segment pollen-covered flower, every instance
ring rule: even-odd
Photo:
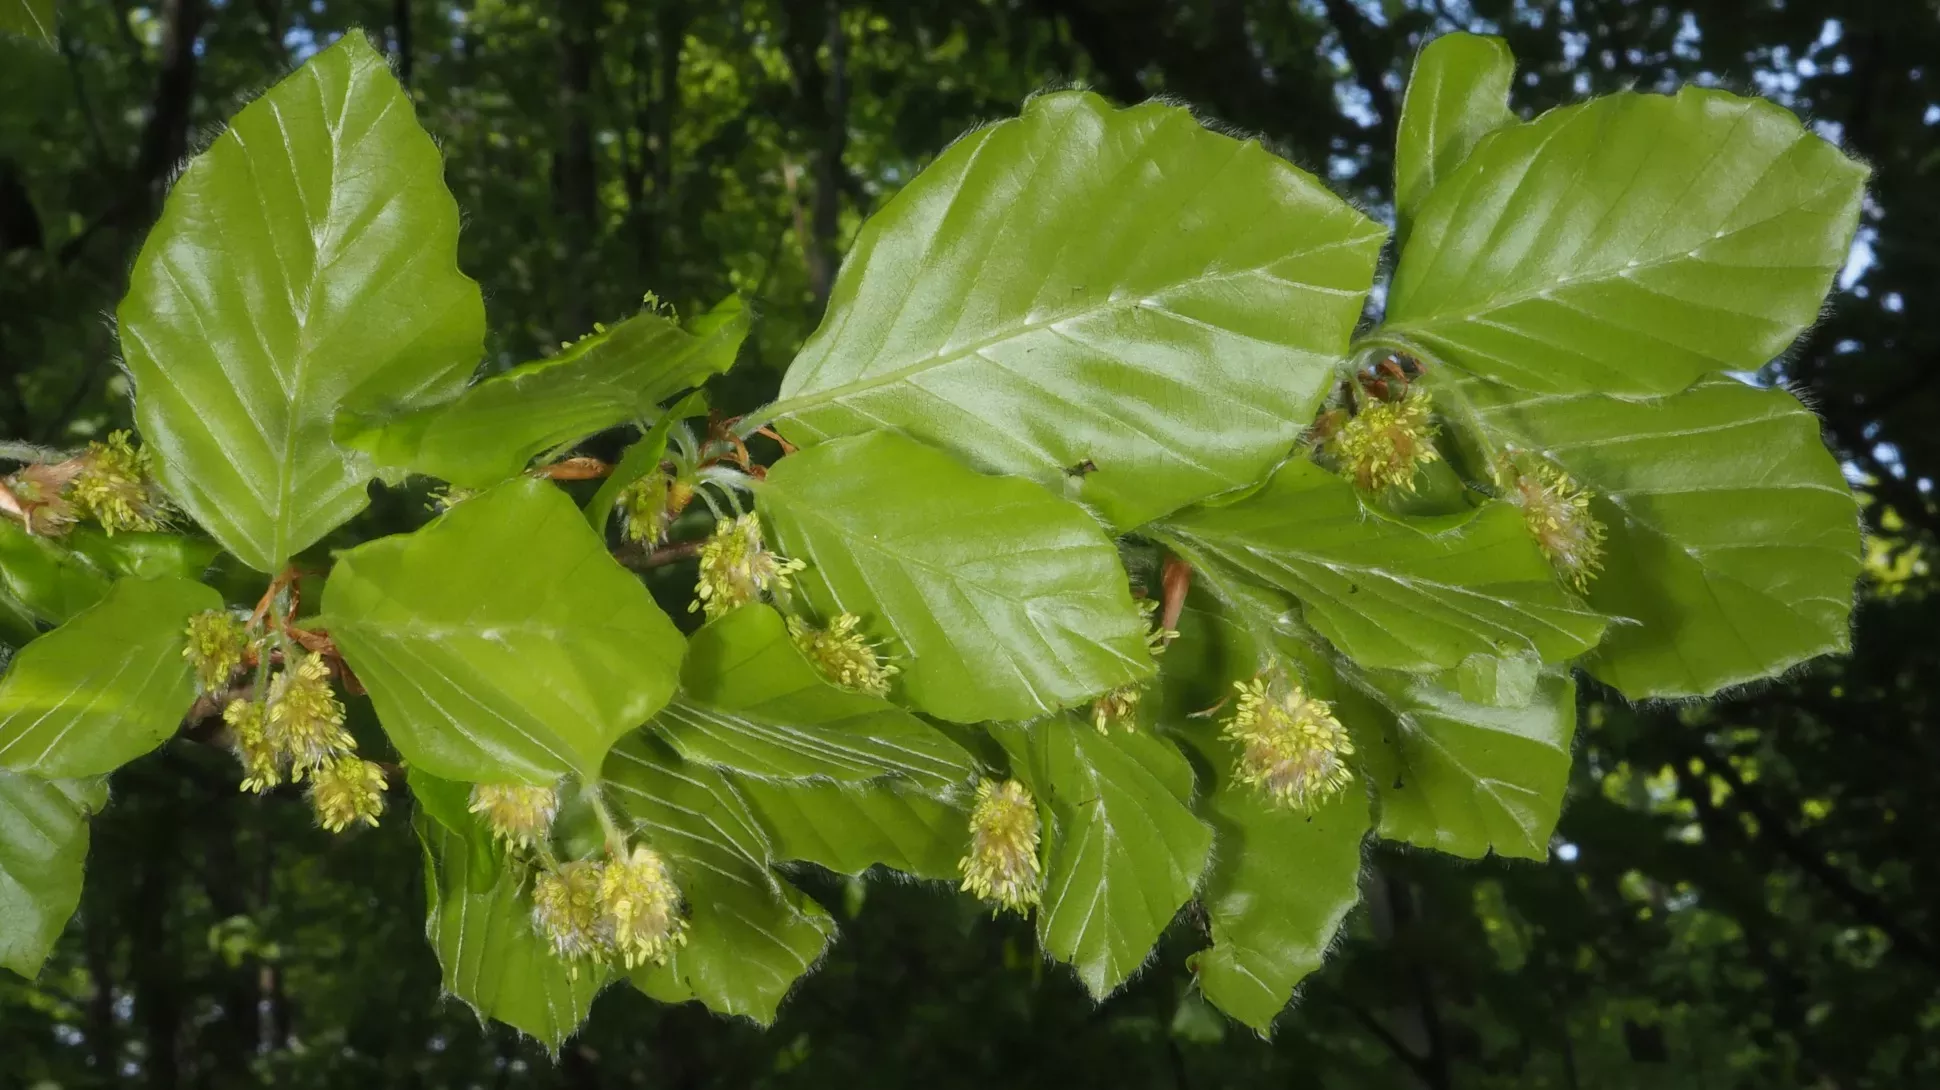
[[[663,469],[657,468],[624,488],[614,504],[621,517],[621,533],[624,540],[653,547],[663,540],[674,519],[692,498],[693,492],[691,485],[678,481]]]
[[[233,699],[224,707],[223,718],[230,730],[233,746],[239,763],[243,766],[245,777],[240,786],[241,790],[259,794],[282,783],[281,762],[265,737],[262,706],[252,699]]]
[[[600,932],[600,897],[605,867],[600,862],[570,862],[539,872],[534,879],[532,891],[532,921],[535,932],[550,945],[555,956],[569,963],[572,975],[576,978],[579,960],[600,960],[605,948]]]
[[[381,765],[352,756],[341,756],[325,762],[312,770],[309,797],[314,811],[321,826],[332,833],[340,833],[352,823],[360,821],[370,826],[376,826],[384,808],[385,777]]]
[[[309,653],[293,667],[284,669],[271,683],[263,733],[273,753],[292,767],[294,779],[300,781],[306,771],[319,767],[332,758],[355,748],[354,739],[344,727],[345,709],[330,686],[328,667],[320,653]]]
[[[1326,440],[1325,449],[1337,460],[1341,472],[1367,492],[1393,487],[1414,491],[1417,470],[1440,457],[1433,445],[1432,401],[1428,392],[1416,388],[1397,401],[1372,400]]]
[[[1235,683],[1240,695],[1234,714],[1221,733],[1242,747],[1233,772],[1237,781],[1259,787],[1275,802],[1309,814],[1339,794],[1354,778],[1344,759],[1355,752],[1348,735],[1325,701],[1310,697],[1300,686],[1256,678],[1252,681]]]
[[[187,642],[182,654],[195,668],[200,686],[204,691],[215,692],[223,688],[242,661],[248,646],[247,635],[243,623],[227,610],[210,610],[191,617],[187,627]]]
[[[806,567],[802,561],[784,558],[766,549],[759,520],[753,514],[744,514],[734,519],[718,521],[714,532],[701,548],[697,600],[689,609],[703,608],[710,619],[724,614],[741,605],[760,599],[764,594],[791,586],[790,576]]]
[[[162,528],[161,497],[151,473],[149,450],[133,446],[129,431],[115,431],[104,441],[91,442],[81,458],[68,495],[80,513],[94,519],[111,535],[119,531],[153,531]]]
[[[1024,914],[1039,901],[1040,873],[1037,857],[1041,824],[1034,799],[1028,789],[1013,779],[998,784],[987,780],[978,784],[977,800],[970,817],[970,853],[958,863],[964,877],[961,889],[998,905],[998,911],[1008,908]]]
[[[559,796],[554,787],[515,783],[511,784],[477,784],[471,790],[469,812],[483,815],[494,835],[509,847],[530,847],[547,839],[559,806]]]
[[[598,895],[599,909],[596,931],[608,950],[620,957],[628,969],[647,963],[662,963],[673,948],[685,943],[687,923],[679,914],[681,895],[664,860],[658,853],[643,845],[635,845],[627,857],[604,864]]]
[[[8,477],[6,483],[20,506],[22,518],[28,532],[49,536],[61,536],[77,521],[79,514],[64,494],[83,465],[78,458],[62,462],[29,464]]]
[[[859,630],[860,617],[846,612],[838,615],[826,629],[816,629],[797,617],[790,617],[788,629],[795,643],[825,677],[842,687],[880,697],[888,695],[891,677],[901,671],[896,665],[884,661],[877,649]]]
[[[1589,510],[1592,493],[1555,466],[1543,461],[1527,472],[1517,468],[1513,499],[1523,508],[1527,528],[1561,577],[1580,592],[1587,591],[1591,579],[1601,566],[1605,528]]]
[[[430,490],[426,498],[427,507],[434,513],[441,514],[477,495],[477,490],[449,484],[444,484]]]
[[[1094,702],[1092,710],[1093,725],[1101,733],[1109,733],[1113,726],[1135,731],[1137,709],[1144,687],[1142,683],[1128,683],[1111,690]]]
[[[1128,730],[1136,730],[1136,711],[1146,683],[1136,682],[1117,687],[1095,701],[1092,710],[1092,722],[1100,733],[1108,733],[1111,727],[1118,726]],[[1138,599],[1137,604],[1144,616],[1149,629],[1146,640],[1149,652],[1155,657],[1163,654],[1169,643],[1180,634],[1175,630],[1164,628],[1157,618],[1160,602],[1154,599]]]

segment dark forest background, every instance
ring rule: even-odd
[[[0,1086],[637,1087],[846,1086],[1907,1088],[1940,1085],[1940,620],[1930,559],[1940,518],[1930,486],[1940,467],[1940,140],[1940,6],[1930,0],[1559,0],[475,0],[61,0],[58,50],[0,40],[0,436],[71,445],[130,419],[109,316],[175,167],[243,103],[333,37],[360,26],[392,51],[467,216],[461,263],[487,289],[494,366],[512,363],[634,309],[649,289],[688,312],[737,289],[762,317],[725,401],[764,398],[815,319],[854,229],[949,140],[1046,87],[1086,84],[1124,102],[1169,95],[1274,146],[1383,216],[1402,84],[1421,42],[1452,28],[1503,34],[1521,61],[1515,104],[1526,115],[1594,92],[1695,81],[1773,96],[1876,169],[1857,245],[1820,325],[1772,370],[1807,396],[1864,494],[1871,539],[1852,655],[1704,706],[1630,706],[1588,690],[1572,791],[1550,864],[1464,862],[1382,846],[1367,859],[1367,903],[1269,1042],[1223,1019],[1192,993],[1181,940],[1118,997],[1094,1007],[1067,971],[1038,959],[1022,922],[991,919],[942,887],[803,878],[843,922],[843,938],[768,1031],[615,989],[559,1060],[439,995],[437,967],[422,938],[422,869],[407,821],[337,840],[317,831],[299,799],[238,795],[225,757],[172,746],[124,770],[101,818],[81,912],[37,985],[0,975]]]

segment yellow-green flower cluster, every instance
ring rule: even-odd
[[[1396,487],[1412,493],[1419,468],[1440,458],[1432,443],[1434,428],[1430,394],[1416,387],[1396,401],[1372,400],[1326,440],[1326,450],[1338,463],[1339,471],[1367,492]]]
[[[616,502],[616,508],[621,514],[621,531],[624,539],[651,547],[658,545],[665,537],[674,520],[686,509],[695,496],[694,482],[686,478],[669,472],[663,468],[658,468],[624,488]]]
[[[555,787],[514,784],[477,784],[471,790],[469,812],[482,815],[492,830],[495,838],[505,843],[507,847],[532,847],[547,840],[559,807],[559,796]]]
[[[720,616],[743,604],[759,600],[766,594],[791,587],[790,576],[806,567],[802,561],[785,558],[766,549],[759,520],[751,513],[718,521],[715,530],[700,550],[697,600],[689,609],[704,609],[708,619]]]
[[[635,845],[627,857],[606,862],[599,892],[599,933],[607,949],[619,957],[629,970],[641,964],[663,962],[672,950],[686,941],[686,922],[679,914],[681,895],[666,864],[660,855],[644,845]]]
[[[159,491],[152,478],[150,455],[146,448],[135,448],[128,431],[111,432],[106,441],[92,442],[79,460],[79,467],[69,487],[69,497],[78,512],[97,521],[110,535],[120,531],[154,531],[162,528],[162,509]]]
[[[210,610],[191,617],[187,626],[187,639],[182,655],[195,669],[200,687],[205,692],[219,692],[226,687],[235,670],[241,665],[249,643],[244,623],[228,610]]]
[[[264,727],[265,738],[273,752],[291,769],[292,782],[300,782],[306,773],[355,748],[355,741],[344,726],[345,710],[331,686],[329,666],[320,654],[310,653],[300,658],[294,667],[286,668],[271,681]]]
[[[1111,690],[1094,702],[1092,709],[1093,726],[1101,733],[1109,733],[1114,726],[1135,731],[1137,709],[1144,687],[1143,683],[1128,683]]]
[[[826,629],[816,629],[797,617],[789,618],[788,629],[795,643],[824,676],[834,683],[848,689],[880,697],[888,695],[891,677],[901,671],[897,666],[884,660],[874,645],[859,631],[860,617],[846,612],[838,615]]]
[[[636,844],[626,856],[610,860],[569,862],[542,870],[534,879],[532,919],[535,931],[548,942],[556,956],[570,964],[576,977],[580,961],[600,963],[616,961],[630,969],[642,964],[659,963],[686,940],[687,922],[680,914],[681,894],[664,859],[649,847]]]
[[[598,934],[600,888],[603,881],[603,865],[596,862],[570,862],[539,872],[534,880],[532,919],[535,931],[551,945],[554,955],[571,964],[576,977],[580,960],[599,960],[604,949]]]
[[[355,821],[375,827],[384,809],[385,776],[380,765],[351,755],[343,755],[324,762],[310,772],[310,797],[314,811],[322,827],[333,833],[341,832]]]
[[[970,852],[958,864],[964,879],[961,889],[997,905],[997,912],[1007,908],[1025,915],[1040,899],[1040,871],[1038,859],[1040,821],[1034,799],[1028,789],[1013,779],[996,783],[986,780],[978,784],[976,801],[969,820]]]
[[[1605,528],[1589,510],[1592,494],[1560,469],[1544,461],[1527,471],[1517,469],[1513,498],[1523,509],[1527,528],[1562,579],[1581,592],[1587,591],[1591,579],[1601,567]]]
[[[356,741],[344,726],[345,710],[331,686],[329,666],[321,654],[309,652],[271,678],[266,700],[238,699],[230,701],[222,713],[244,773],[241,789],[258,794],[285,782],[309,782],[308,796],[319,823],[332,832],[340,832],[355,822],[374,826],[383,811],[386,780],[381,766],[355,756]]]
[[[243,767],[245,777],[240,785],[242,790],[253,793],[261,793],[282,782],[281,762],[265,737],[262,705],[252,699],[240,698],[229,701],[223,712],[223,718],[229,729],[238,761]]]
[[[1221,732],[1241,747],[1233,773],[1236,780],[1259,788],[1275,803],[1310,814],[1341,793],[1354,778],[1344,759],[1355,752],[1349,736],[1326,702],[1309,696],[1299,685],[1257,678],[1235,684],[1240,696],[1234,713]]]

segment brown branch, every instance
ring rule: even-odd
[[[1192,582],[1192,568],[1186,561],[1175,555],[1168,554],[1163,562],[1161,578],[1162,596],[1161,631],[1175,632]]]
[[[592,457],[573,457],[531,470],[530,475],[540,478],[561,481],[600,479],[609,476],[613,470],[613,465]]]
[[[651,552],[624,551],[615,553],[615,557],[624,565],[635,570],[647,570],[693,558],[698,556],[702,545],[698,540],[669,544]]]

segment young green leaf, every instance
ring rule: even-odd
[[[137,418],[169,494],[228,550],[259,571],[271,572],[367,505],[368,459],[332,443],[331,423],[341,405],[403,408],[447,399],[457,393],[481,357],[485,318],[478,285],[456,269],[457,207],[442,181],[442,159],[380,53],[354,31],[249,105],[176,182],[138,258],[117,315],[124,356],[137,388]]]
[[[972,756],[944,734],[882,698],[843,689],[826,679],[797,647],[779,613],[758,603],[741,607],[707,624],[692,637],[682,670],[683,692],[657,715],[653,728],[685,759],[759,777],[777,779],[821,778],[854,783],[896,774],[936,791],[962,784],[976,772]]]
[[[505,865],[488,829],[468,814],[444,812],[435,817],[421,808],[413,822],[425,855],[427,907],[426,935],[440,963],[444,989],[484,1016],[504,1022],[555,1050],[582,1025],[598,992],[609,979],[607,971],[597,965],[580,967],[576,975],[533,930],[528,876],[517,867]],[[481,853],[493,863],[479,875]],[[457,828],[447,823],[460,818]]]
[[[365,452],[387,470],[428,474],[462,487],[483,488],[521,472],[534,456],[622,423],[654,417],[660,402],[731,366],[748,329],[749,318],[738,297],[730,296],[686,331],[672,319],[649,310],[580,340],[552,358],[531,362],[473,385],[453,401],[393,417],[340,415],[336,429],[337,441]]]
[[[814,863],[840,874],[859,874],[879,865],[919,878],[955,881],[968,846],[968,811],[896,780],[849,784],[741,778],[736,787],[767,831],[775,861]]]
[[[1482,425],[1506,444],[1541,452],[1600,498],[1589,509],[1608,529],[1603,569],[1590,586],[1590,605],[1639,622],[1614,627],[1584,666],[1632,699],[1707,695],[1722,687],[1770,676],[1817,655],[1847,650],[1854,583],[1861,569],[1858,507],[1836,460],[1823,444],[1818,418],[1785,390],[1752,387],[1729,378],[1714,378],[1669,397],[1639,400],[1588,394],[1531,396],[1489,384],[1466,383]]]
[[[1557,583],[1549,563],[1528,533],[1521,512],[1508,503],[1490,503],[1468,514],[1395,520],[1366,511],[1351,484],[1304,459],[1285,464],[1262,490],[1235,504],[1192,509],[1167,519],[1156,531],[1197,556],[1228,565],[1299,598],[1306,622],[1357,663],[1369,667],[1428,672],[1454,668],[1470,655],[1534,652],[1545,661],[1564,662],[1595,646],[1608,621],[1572,600]]]
[[[1342,667],[1337,712],[1355,736],[1380,803],[1378,831],[1382,837],[1472,858],[1488,855],[1545,860],[1568,784],[1575,719],[1575,685],[1566,672],[1544,672],[1521,706],[1495,706],[1467,699],[1436,678]]]
[[[59,624],[101,600],[113,581],[87,558],[47,538],[28,533],[18,522],[0,517],[0,601],[10,637],[23,644],[35,637],[38,623]]]
[[[0,965],[32,981],[79,903],[89,839],[87,817],[107,801],[105,780],[49,780],[0,768]]]
[[[683,894],[689,925],[686,942],[663,965],[635,969],[630,979],[649,995],[668,1003],[697,998],[713,1011],[769,1025],[793,983],[813,966],[833,934],[834,924],[819,906],[767,870],[768,846],[759,824],[726,778],[716,770],[682,763],[642,733],[617,746],[607,767],[607,778],[626,817],[644,841],[670,859]]]
[[[1264,1035],[1290,1000],[1298,983],[1320,966],[1343,921],[1360,897],[1361,846],[1370,823],[1366,791],[1358,779],[1312,816],[1272,803],[1257,787],[1233,780],[1235,749],[1202,713],[1232,695],[1234,683],[1252,679],[1267,663],[1292,664],[1305,688],[1321,700],[1336,696],[1333,672],[1326,659],[1282,629],[1287,610],[1278,595],[1256,592],[1242,584],[1222,584],[1232,601],[1217,600],[1199,577],[1177,624],[1180,635],[1163,659],[1159,700],[1164,726],[1199,754],[1211,780],[1195,810],[1213,829],[1219,846],[1200,892],[1214,942],[1190,960],[1200,991],[1219,1008]]]
[[[847,612],[863,617],[866,634],[903,662],[902,696],[919,711],[955,722],[1027,719],[1078,704],[1152,672],[1144,619],[1130,598],[1126,576],[1110,538],[1082,510],[1026,480],[979,475],[949,455],[893,433],[881,432],[823,443],[784,458],[773,467],[756,497],[784,553],[809,564],[799,579],[804,595],[823,618]]]
[[[1090,723],[1067,715],[1026,728],[1002,727],[996,733],[1013,758],[1013,772],[1031,788],[1049,816],[1042,902],[1037,915],[1039,941],[1045,952],[1072,965],[1094,999],[1105,999],[1136,972],[1180,906],[1190,899],[1210,852],[1213,834],[1188,808],[1193,788],[1192,769],[1171,742],[1143,733],[1100,734]]]
[[[1785,350],[1817,317],[1833,275],[1847,261],[1868,170],[1807,129],[1784,107],[1688,86],[1672,97],[1624,92],[1555,110],[1486,139],[1426,200],[1399,263],[1379,338],[1486,378],[1539,393],[1668,394],[1682,389],[1708,371],[1757,369]]]
[[[1092,505],[1114,528],[1129,529],[1199,499],[1245,485],[1269,470],[1308,422],[1360,315],[1385,233],[1311,176],[1258,146],[1209,131],[1186,110],[1154,103],[1117,111],[1092,94],[1058,93],[1032,98],[1022,117],[975,131],[955,143],[863,227],[839,276],[823,323],[788,370],[776,409],[785,435],[802,444],[887,427],[951,449],[985,470],[1026,475]]]
[[[58,778],[103,775],[156,748],[175,733],[197,695],[194,669],[184,657],[187,621],[194,614],[222,606],[221,596],[209,587],[185,579],[121,579],[100,602],[21,649],[0,681],[0,766]]]
[[[52,49],[57,43],[57,17],[55,0],[0,0],[0,34],[13,35],[32,39]]]
[[[673,692],[684,647],[678,632],[639,580],[615,563],[566,494],[546,482],[520,477],[463,502],[415,533],[382,538],[343,552],[324,590],[321,619],[370,695],[386,732],[407,760],[440,777],[471,782],[550,782],[569,771],[595,778],[611,744],[661,709]]]
[[[1398,229],[1396,242],[1404,247],[1413,221],[1437,184],[1455,171],[1485,136],[1516,121],[1507,104],[1515,64],[1507,44],[1500,38],[1454,32],[1434,39],[1421,49],[1409,80],[1399,125],[1395,159],[1395,183]]]

